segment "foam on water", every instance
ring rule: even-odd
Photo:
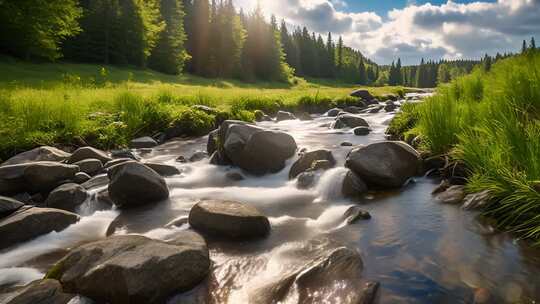
[[[0,268],[0,286],[5,285],[25,285],[33,281],[40,279],[44,277],[44,273],[43,273],[36,269],[27,267],[12,267],[8,268]]]

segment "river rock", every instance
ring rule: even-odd
[[[304,121],[309,121],[313,120],[313,119],[309,113],[305,112],[301,112],[296,115],[296,116],[299,120]]]
[[[350,128],[354,128],[362,126],[366,127],[370,127],[366,120],[359,116],[358,116],[351,114],[344,114],[346,115],[342,115],[338,116],[334,124],[334,129]]]
[[[349,168],[368,184],[383,188],[395,188],[400,187],[410,178],[416,175],[421,165],[421,161],[419,153],[410,146],[403,142],[393,141],[387,141],[383,142],[379,142],[353,149],[347,157],[345,166]]]
[[[113,150],[110,152],[112,157],[118,159],[118,158],[122,159],[124,158],[128,158],[135,161],[140,161],[141,159],[142,158],[136,155],[129,149],[120,149],[118,150]],[[102,162],[106,163],[106,161],[104,161]]]
[[[60,186],[55,189],[50,193],[45,201],[45,205],[50,208],[54,208],[74,212],[77,206],[81,205],[87,198],[87,192],[85,188],[78,184],[72,183],[68,183]]]
[[[278,111],[276,115],[276,121],[280,122],[278,121],[293,120],[297,118],[292,114],[292,113],[284,111]]]
[[[303,172],[297,176],[297,182],[296,184],[299,189],[305,189],[310,188],[313,184],[315,180],[316,175],[314,172],[310,171],[311,172]]]
[[[340,145],[340,146],[345,147],[350,147],[354,145],[350,142],[342,142]]]
[[[368,281],[370,282],[365,283],[361,293],[359,297],[358,301],[354,302],[357,304],[374,304],[377,297],[377,293],[380,285],[378,282],[372,281]]]
[[[268,121],[272,121],[272,118],[268,115],[262,111],[261,110],[258,110],[254,111],[255,120],[258,122]]]
[[[363,126],[359,127],[358,127],[353,130],[353,133],[358,136],[364,136],[368,135],[371,131],[372,130],[368,127]]]
[[[10,215],[15,212],[19,209],[24,206],[24,203],[20,202],[17,200],[8,197],[0,196],[0,218],[2,218]]]
[[[109,168],[108,175],[110,182],[108,188],[110,196],[117,206],[124,208],[133,207],[155,202],[161,201],[168,198],[169,192],[167,185],[163,177],[147,166],[136,162],[129,162]]]
[[[2,166],[20,164],[33,162],[44,161],[52,161],[59,162],[63,161],[71,156],[71,154],[56,148],[48,146],[41,146],[25,152],[16,155],[7,160],[0,165]]]
[[[355,206],[351,206],[351,207],[347,209],[343,216],[344,219],[346,220],[347,224],[352,224],[359,220],[367,220],[371,218],[371,216],[369,212],[360,208],[361,207]]]
[[[55,162],[38,162],[34,163],[29,163],[27,167],[25,168],[23,173],[27,188],[32,191],[45,193],[50,191],[62,183],[68,180],[72,180],[77,172],[79,172],[79,167],[75,165],[64,164]]]
[[[358,89],[360,90],[356,90],[350,93],[350,96],[360,98],[367,101],[373,100],[374,98],[368,90],[362,89]]]
[[[208,155],[212,155],[218,148],[218,143],[219,129],[217,129],[209,133],[208,137],[207,146],[207,151]]]
[[[330,162],[334,166],[336,162],[331,151],[322,149],[308,152],[302,154],[298,160],[291,166],[289,173],[289,179],[292,179],[296,177],[301,173],[311,168],[314,162],[320,160],[326,160]]]
[[[170,165],[169,165],[158,163],[145,162],[144,164],[162,176],[166,177],[180,174],[181,172],[177,167]]]
[[[132,161],[134,161],[133,159],[129,158],[117,158],[119,159],[114,159],[105,163],[104,167],[102,168],[107,169],[108,169],[113,166],[124,163]]]
[[[331,109],[326,113],[328,117],[334,117],[338,116],[338,115],[342,110],[338,108],[334,108],[332,109]]]
[[[73,164],[79,166],[81,172],[87,173],[87,174],[92,176],[93,175],[98,173],[103,169],[103,165],[101,161],[97,159],[84,159],[86,160],[79,161]]]
[[[80,246],[72,250],[48,272],[47,277],[59,280],[65,291],[80,294],[100,303],[109,303],[156,304],[166,303],[168,298],[178,293],[192,289],[206,277],[209,272],[210,264],[208,249],[203,245],[190,243],[191,237],[185,243],[180,236],[172,244],[135,235],[125,236],[114,236],[98,241]]]
[[[95,188],[106,186],[109,182],[109,177],[105,174],[101,175],[95,176],[89,180],[80,185],[86,189],[89,190]]]
[[[486,207],[489,203],[491,199],[491,195],[489,190],[485,190],[480,192],[466,195],[463,201],[464,202],[462,208],[462,209],[467,210],[480,210]]]
[[[209,157],[208,153],[207,153],[203,151],[198,151],[194,153],[189,159],[190,162],[197,162]]]
[[[7,217],[0,220],[0,250],[4,249],[19,243],[24,242],[44,234],[54,231],[60,231],[79,220],[79,215],[62,210],[49,208],[28,207],[26,206],[20,208],[14,213]]]
[[[146,136],[142,137],[131,140],[130,145],[131,148],[134,149],[148,148],[152,148],[158,145],[157,141],[152,138],[153,137]]]
[[[51,279],[45,279],[32,282],[25,287],[7,302],[4,304],[68,304],[75,295],[71,294],[65,293],[61,285],[57,280]]]
[[[309,169],[307,170],[312,171],[322,170],[322,171],[330,169],[335,166],[335,162],[333,162],[329,160],[318,160],[314,161]]]
[[[356,198],[362,194],[366,193],[369,190],[366,184],[357,174],[350,170],[348,170],[343,180],[342,189],[342,193],[345,197]]]
[[[317,254],[319,256],[306,258],[306,264],[299,267],[289,268],[279,277],[269,279],[266,285],[251,291],[249,295],[249,303],[265,304],[276,303],[288,303],[287,299],[294,297],[294,303],[323,303],[327,294],[315,292],[312,292],[321,286],[328,287],[323,289],[328,290],[337,283],[345,281],[354,284],[360,279],[363,266],[362,260],[359,253],[343,246]],[[342,298],[338,303],[355,304],[361,296],[362,291],[357,288],[348,290],[347,296]],[[340,297],[345,290],[340,290]]]
[[[293,156],[297,148],[296,143],[291,136],[283,132],[266,130],[253,125],[235,121],[224,121],[219,130],[218,141],[220,145],[217,156],[213,155],[211,162],[215,161],[219,164],[224,164],[231,163],[243,169],[252,174],[259,175],[278,172],[285,167],[285,161],[289,158]]]
[[[88,147],[83,147],[79,148],[72,154],[70,158],[67,159],[67,162],[71,164],[82,160],[89,159],[97,159],[101,161],[102,163],[106,163],[112,159],[107,155],[107,153],[106,152],[87,146]]]
[[[392,112],[396,110],[398,107],[399,106],[393,103],[389,103],[383,107],[384,111],[388,112]]]
[[[350,106],[348,107],[347,107],[343,110],[346,112],[354,114],[359,114],[363,108],[362,107],[354,106]]]
[[[247,239],[264,237],[268,235],[271,228],[268,219],[263,215],[254,207],[250,205],[238,202],[217,200],[203,200],[192,207],[189,216],[189,223],[195,229],[207,234],[234,239]]]
[[[465,195],[464,186],[459,185],[455,185],[450,187],[443,192],[442,192],[437,195],[436,196],[436,200],[442,203],[447,204],[458,204],[464,201]]]
[[[74,182],[78,184],[82,184],[86,182],[91,179],[91,176],[86,173],[82,172],[77,172],[79,173],[76,173],[73,179]]]

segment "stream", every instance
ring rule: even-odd
[[[492,299],[488,303],[537,303],[540,299],[540,250],[535,249],[505,233],[496,232],[494,228],[478,219],[476,212],[464,211],[457,206],[439,204],[430,194],[440,181],[435,178],[419,177],[398,191],[370,193],[357,202],[342,198],[340,188],[346,171],[343,166],[347,153],[353,148],[340,145],[345,142],[361,145],[383,140],[385,130],[394,114],[382,112],[374,114],[361,114],[369,123],[373,131],[368,136],[355,136],[349,129],[335,130],[320,126],[334,120],[330,117],[320,116],[311,121],[296,120],[258,123],[261,127],[285,131],[293,136],[300,150],[331,149],[338,164],[318,177],[315,187],[307,190],[297,189],[295,180],[288,180],[288,172],[295,159],[289,159],[286,168],[276,174],[259,177],[250,176],[235,168],[213,166],[206,159],[193,163],[178,163],[174,160],[180,155],[188,157],[196,151],[206,151],[207,137],[172,141],[140,155],[144,160],[176,165],[183,174],[166,179],[170,190],[170,198],[165,202],[133,210],[97,210],[93,196],[79,208],[82,220],[60,232],[54,232],[0,252],[0,293],[3,286],[22,285],[43,277],[46,271],[72,247],[105,237],[110,224],[114,221],[114,234],[139,234],[152,238],[166,240],[180,230],[189,228],[187,223],[177,226],[166,224],[187,217],[191,207],[200,199],[226,199],[252,204],[270,219],[272,230],[268,238],[258,241],[240,242],[208,241],[213,264],[213,278],[208,291],[215,303],[248,303],[249,294],[290,269],[305,264],[310,255],[319,251],[345,246],[359,251],[363,261],[362,279],[358,282],[343,281],[330,286],[322,284],[314,288],[314,303],[346,303],[346,296],[366,281],[378,281],[380,286],[376,303],[474,303],[489,294]],[[350,206],[358,205],[371,213],[372,219],[348,225],[342,216]],[[240,172],[247,178],[241,181],[232,181],[225,175],[231,172]],[[73,303],[92,303],[78,297]],[[182,303],[180,294],[175,303]],[[294,298],[285,302],[295,303]],[[95,194],[101,189],[92,189]]]

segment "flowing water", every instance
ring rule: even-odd
[[[363,280],[380,281],[378,303],[472,303],[487,294],[491,295],[490,303],[536,303],[540,298],[540,252],[478,220],[475,213],[463,211],[456,206],[442,205],[433,200],[431,193],[439,180],[420,176],[400,190],[382,193],[370,193],[359,201],[349,201],[340,195],[341,182],[346,171],[343,166],[346,155],[352,148],[339,145],[345,141],[358,145],[384,140],[384,133],[393,113],[363,114],[374,130],[369,136],[356,136],[349,130],[333,130],[320,126],[333,120],[322,115],[311,121],[264,122],[261,126],[291,133],[300,148],[314,149],[323,148],[332,150],[339,165],[318,177],[315,188],[298,191],[294,181],[288,180],[288,170],[295,159],[290,159],[286,168],[277,174],[260,177],[248,176],[242,181],[231,181],[225,176],[229,172],[240,172],[239,169],[209,165],[208,160],[185,164],[176,163],[174,159],[180,155],[188,156],[198,150],[205,150],[206,137],[189,140],[172,141],[140,156],[146,160],[173,164],[183,171],[181,175],[166,179],[172,194],[168,201],[136,210],[96,210],[94,196],[79,209],[83,220],[60,232],[48,234],[0,253],[0,286],[21,285],[42,277],[48,268],[74,246],[105,237],[109,225],[114,221],[115,234],[140,234],[153,238],[166,240],[181,230],[189,228],[187,223],[172,226],[167,224],[187,217],[190,209],[199,199],[209,198],[234,200],[252,204],[271,219],[272,232],[266,240],[245,242],[228,242],[209,240],[213,271],[209,292],[215,303],[247,303],[251,293],[291,270],[301,267],[320,252],[341,246],[359,250],[364,266],[361,281],[343,281],[313,286],[312,303],[346,303],[348,295],[358,289]],[[347,225],[342,215],[349,207],[358,204],[371,213],[372,219]],[[284,302],[294,303],[299,294],[293,295]],[[88,303],[77,297],[72,303]]]

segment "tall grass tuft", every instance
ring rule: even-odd
[[[438,94],[418,107],[418,128],[425,141],[427,149],[434,153],[450,153],[456,158],[464,161],[471,173],[467,187],[468,192],[490,190],[493,200],[484,213],[497,219],[500,227],[517,233],[524,238],[529,238],[540,244],[540,51],[534,51],[527,54],[514,57],[496,63],[488,74],[479,69],[470,75],[457,79],[450,84],[439,88]]]

